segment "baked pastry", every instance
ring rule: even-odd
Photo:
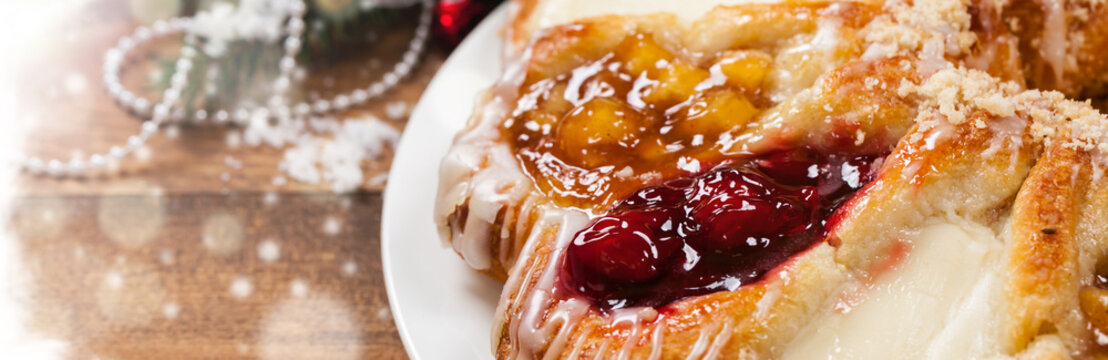
[[[722,5],[733,5],[753,2],[749,0],[690,0],[682,1],[680,6],[674,6],[673,1],[661,0],[609,0],[603,1],[581,0],[517,0],[510,3],[511,21],[505,28],[505,51],[507,56],[512,57],[520,53],[533,38],[544,29],[594,16],[607,15],[641,15],[667,12],[687,21],[699,18],[714,7]]]
[[[984,70],[991,64],[1001,64],[1004,68],[993,67],[989,72],[994,76],[1027,84],[1030,88],[1059,91],[1070,97],[1104,99],[1108,94],[1108,8],[1100,1],[1071,0],[1015,1],[999,0],[972,0],[967,5],[972,31],[977,38],[975,55],[968,59],[970,66]],[[692,20],[700,17],[714,6],[767,2],[762,0],[686,0],[676,6],[668,0],[622,0],[602,1],[580,0],[514,0],[512,21],[507,28],[506,53],[511,57],[519,54],[529,41],[544,29],[597,15],[614,14],[624,15],[670,12],[685,20]],[[932,14],[944,9],[929,9]],[[883,1],[860,1],[879,4]],[[947,31],[937,28],[929,30]]]
[[[1062,93],[1025,89],[1027,67],[1020,53],[1021,35],[1006,27],[983,27],[982,5],[943,0],[922,0],[910,4],[815,1],[718,7],[691,23],[673,15],[601,16],[547,29],[524,49],[504,80],[482,97],[480,107],[443,161],[436,217],[445,239],[474,268],[506,281],[492,335],[497,358],[807,358],[818,357],[867,358],[904,354],[920,358],[1063,357],[1098,353],[1108,318],[1108,276],[1096,270],[1108,244],[1108,184],[1102,177],[1108,158],[1108,119],[1088,105],[1067,100]]]
[[[1063,0],[1021,1],[979,0],[976,5],[981,11],[977,12],[980,23],[989,24],[992,31],[1006,32],[1013,35],[1019,52],[1028,86],[1032,88],[1058,90],[1068,95],[1083,98],[1097,98],[1108,95],[1108,23],[1108,7],[1098,1]]]

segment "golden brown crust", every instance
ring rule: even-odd
[[[1010,267],[1014,273],[1009,279],[1008,285],[1013,298],[1009,305],[1014,317],[1014,324],[1010,329],[1012,340],[1017,350],[1024,348],[1039,334],[1057,331],[1058,324],[1053,323],[1069,304],[1062,304],[1075,299],[1078,286],[1077,272],[1078,248],[1074,238],[1076,209],[1075,205],[1080,189],[1073,186],[1073,181],[1082,170],[1072,165],[1080,162],[1075,151],[1056,146],[1049,149],[1034,169],[1014,203],[1012,234],[1013,241],[1009,257]]]
[[[992,23],[999,24],[1018,39],[1018,50],[1029,87],[1047,90],[1058,90],[1069,96],[1084,98],[1094,98],[1104,96],[1108,90],[1108,45],[1108,6],[1099,1],[1073,0],[1016,0],[1010,1],[976,0],[976,6],[992,10],[979,15]]]
[[[505,50],[505,56],[510,58],[519,53],[533,35],[531,27],[529,25],[529,20],[533,15],[536,9],[539,0],[510,0],[510,7],[509,19],[504,28]]]
[[[977,38],[966,59],[971,67],[986,71],[999,78],[1026,84],[1030,88],[1061,91],[1067,95],[1082,98],[1102,98],[1108,94],[1108,7],[1102,1],[1080,0],[974,0],[969,2],[968,12],[972,17],[972,31]],[[513,11],[506,30],[507,53],[511,58],[520,53],[539,31],[536,18],[541,17],[540,0],[513,0]],[[781,1],[796,4],[806,1]],[[1061,57],[1050,53],[1062,53]]]
[[[972,30],[977,34],[978,40],[973,49],[974,53],[966,60],[972,68],[984,71],[1002,80],[1015,82],[1026,87],[1025,76],[1022,66],[1022,58],[1020,52],[1020,38],[1013,33],[1002,17],[1003,12],[1001,7],[1005,5],[997,1],[980,0],[972,1],[968,10],[973,19]]]
[[[834,59],[813,78],[738,133],[732,152],[755,153],[784,144],[821,145],[844,140],[862,148],[896,145],[874,181],[842,208],[829,231],[829,244],[818,244],[757,283],[734,290],[683,299],[661,309],[636,309],[634,314],[605,313],[585,303],[556,296],[550,283],[567,235],[581,226],[567,219],[585,216],[543,200],[542,194],[505,202],[489,223],[491,260],[486,272],[507,279],[493,336],[496,358],[635,358],[672,359],[735,353],[744,358],[778,356],[799,330],[829,308],[846,281],[867,278],[904,240],[905,235],[941,218],[955,218],[979,224],[1000,233],[1005,242],[1003,337],[992,339],[1003,345],[1005,355],[1021,358],[1062,358],[1099,351],[1090,330],[1108,316],[1108,298],[1090,292],[1097,262],[1108,253],[1108,182],[1101,177],[1105,155],[1097,152],[1098,136],[1070,137],[1079,113],[1088,132],[1108,126],[1108,120],[1083,105],[1061,101],[1059,93],[1023,92],[1022,82],[1001,83],[998,78],[1057,87],[1072,94],[1101,92],[1098,80],[1051,83],[1044,75],[1045,58],[1021,69],[1020,62],[1042,24],[1031,21],[1015,27],[1011,20],[1030,16],[1041,4],[1017,0],[1010,4],[976,1],[967,9],[952,7],[950,19],[966,20],[936,38],[966,46],[934,50],[934,39],[903,40],[915,27],[888,29],[872,24],[906,22],[937,32],[931,19],[911,19],[857,3],[810,3],[762,4],[719,8],[701,21],[682,27],[673,15],[607,16],[548,29],[529,46],[522,65],[522,84],[563,75],[611,50],[628,33],[647,30],[664,46],[693,60],[710,61],[713,53],[737,47],[763,49],[771,55],[792,38],[819,31],[823,17],[836,17],[847,35]],[[1108,47],[1096,18],[1070,23],[1089,38],[1074,49],[1093,55]],[[518,0],[516,17],[510,25],[516,37],[537,1]],[[468,197],[448,217],[452,227],[461,228],[471,211]],[[1101,71],[1107,59],[1078,55],[1076,69]],[[1085,7],[1093,14],[1100,14],[1104,5],[1068,5]],[[993,77],[961,67],[984,69]],[[523,202],[531,205],[522,210],[511,207]]]
[[[737,138],[761,138],[750,142],[738,141],[731,147],[734,152],[760,152],[780,146],[806,146],[821,145],[831,148],[851,147],[862,153],[883,153],[908,131],[916,114],[916,103],[899,95],[898,88],[902,81],[919,82],[921,77],[913,65],[914,59],[902,55],[870,61],[851,61],[824,74],[808,92],[787,100],[759,117],[757,122],[743,131]]]
[[[793,336],[823,309],[845,278],[845,273],[835,271],[831,247],[818,245],[785,266],[792,281],[770,276],[765,281],[730,292],[722,292],[686,299],[661,310],[649,320],[633,324],[625,323],[612,324],[610,316],[591,309],[585,317],[574,323],[566,347],[554,358],[614,358],[621,354],[622,346],[627,345],[628,358],[650,358],[656,350],[658,359],[682,359],[697,353],[744,354],[755,357],[765,357],[780,353],[782,341]],[[540,269],[548,263],[554,239],[554,231],[545,231],[536,250],[522,266],[529,269]],[[515,358],[516,344],[508,330],[510,326],[505,324],[497,334],[495,353],[499,359]],[[543,273],[535,271],[522,288],[505,289],[511,298],[529,290]],[[520,303],[506,312],[510,321],[519,321],[524,304]],[[526,357],[543,358],[548,348],[542,348]],[[758,303],[768,300],[781,299],[771,305]],[[553,311],[554,302],[545,311]],[[758,308],[772,305],[772,309]],[[546,318],[544,322],[557,320]]]
[[[1108,219],[1103,217],[1108,200],[1108,190],[1098,172],[1093,153],[1056,141],[1039,160],[1014,203],[1012,238],[1008,262],[1011,273],[1007,286],[1010,319],[1009,336],[1015,352],[1021,351],[1043,335],[1056,335],[1069,349],[1095,350],[1096,346],[1081,307],[1079,292],[1092,284],[1096,264],[1105,254]],[[1059,138],[1069,138],[1068,133]]]
[[[631,358],[647,358],[658,345],[661,359],[682,358],[713,349],[729,354],[744,354],[754,357],[776,356],[804,325],[829,308],[829,299],[855,273],[862,276],[877,264],[903,231],[921,227],[928,219],[941,214],[955,214],[987,223],[994,222],[992,210],[1009,205],[1038,154],[1038,145],[1027,133],[1022,142],[1013,140],[1011,150],[985,151],[998,143],[992,128],[975,126],[979,120],[989,124],[1004,121],[1018,121],[1026,126],[1029,118],[1005,119],[984,111],[976,111],[963,122],[937,131],[949,131],[938,138],[932,136],[937,129],[926,125],[914,127],[897,148],[875,183],[848,205],[850,214],[831,233],[840,242],[837,249],[822,244],[794,259],[779,276],[769,275],[764,281],[729,292],[722,292],[685,299],[661,310],[656,320],[643,321],[635,332],[625,324],[613,324],[611,317],[592,309],[570,329],[566,347],[558,352],[559,357],[614,357],[620,354],[618,345],[629,344]],[[551,231],[535,239],[539,252],[527,255],[521,271],[529,276],[522,286],[509,288],[512,297],[531,291],[552,255],[555,239]],[[497,353],[502,358],[513,358],[514,344],[510,333],[501,331]],[[526,304],[523,300],[511,302],[505,322],[518,321]],[[1044,341],[1024,354],[1051,354],[1055,344]],[[552,302],[546,309],[545,321],[555,321]],[[532,355],[541,358],[548,348],[538,348]],[[929,124],[938,119],[921,118],[916,123]],[[655,331],[663,331],[658,342],[651,341]],[[920,117],[937,116],[937,112],[923,111]],[[1012,353],[1024,351],[1025,342]]]
[[[975,126],[975,122],[995,123],[999,117],[983,111],[976,111],[969,115],[969,121],[954,126],[935,113],[922,113],[923,124],[934,122],[940,124],[930,129],[920,129],[928,125],[920,125],[901,141],[894,153],[887,158],[881,176],[869,185],[842,210],[840,222],[832,228],[830,241],[839,246],[837,257],[839,262],[863,271],[878,258],[883,257],[896,242],[901,231],[918,228],[935,216],[954,215],[988,224],[987,218],[994,209],[1005,206],[1020,187],[1036,156],[1036,147],[1028,134],[1018,146],[1001,146],[986,157],[986,150],[996,145],[992,130]],[[1026,119],[1015,119],[1020,123],[1021,129],[1026,127]],[[883,219],[874,222],[867,219]]]

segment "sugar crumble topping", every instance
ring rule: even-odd
[[[864,58],[903,55],[917,56],[916,68],[924,74],[931,73],[920,85],[906,79],[897,86],[897,94],[902,97],[919,96],[922,100],[919,106],[920,112],[936,112],[952,125],[962,124],[970,119],[968,115],[976,111],[983,111],[1001,118],[1020,114],[1030,117],[1029,129],[1032,136],[1049,145],[1058,137],[1065,138],[1064,146],[1090,151],[1099,151],[1101,160],[1108,157],[1108,119],[1091,105],[1090,101],[1082,102],[1066,99],[1064,95],[1056,91],[1024,90],[1020,84],[1002,81],[982,71],[955,67],[949,58],[967,54],[977,41],[976,35],[970,28],[972,19],[967,3],[959,0],[923,0],[914,2],[894,1],[884,5],[888,15],[878,17],[867,26],[865,38],[868,47]],[[1085,0],[1067,9],[1071,17],[1079,21],[1087,21],[1090,8],[1105,6],[1107,0]],[[985,128],[989,126],[984,120],[975,119],[972,125],[978,128]],[[921,122],[936,121],[935,116],[919,116]],[[1079,33],[1066,40],[1079,43],[1083,41]],[[1018,29],[1020,24],[1009,24],[1013,29]],[[920,124],[932,128],[934,124]]]
[[[998,116],[1014,116],[1016,106],[1011,100],[1013,95],[1019,92],[1019,86],[1010,82],[999,82],[984,72],[973,70],[950,68],[939,71],[917,86],[905,81],[898,90],[902,93],[914,93],[920,95],[923,99],[920,105],[922,109],[936,108],[952,124],[957,125],[967,121],[967,115],[976,110],[983,110]]]
[[[904,97],[916,95],[921,98],[919,108],[921,112],[936,112],[952,125],[962,124],[969,121],[971,113],[983,111],[1000,118],[1022,115],[1028,117],[1030,134],[1048,146],[1058,139],[1064,141],[1063,146],[1088,151],[1097,151],[1101,157],[1108,154],[1108,118],[1091,105],[1091,101],[1076,101],[1068,99],[1058,91],[1022,90],[1017,83],[998,80],[979,70],[959,68],[947,68],[936,73],[919,84],[903,79],[898,88],[898,95]],[[978,128],[985,128],[990,125],[977,117],[972,125]],[[936,117],[921,116],[919,122],[936,122]],[[934,124],[920,123],[925,127],[934,127]]]
[[[943,62],[943,56],[966,54],[977,41],[977,36],[970,29],[972,20],[965,2],[955,0],[923,0],[914,2],[898,1],[891,1],[884,6],[887,14],[878,17],[868,25],[865,39],[869,47],[864,58],[870,58],[881,55],[918,55],[929,56],[931,60]]]

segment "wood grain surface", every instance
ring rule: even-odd
[[[214,194],[168,195],[149,193],[129,195],[85,196],[30,196],[19,199],[9,226],[18,239],[16,264],[21,270],[20,302],[14,305],[26,319],[26,329],[32,337],[26,344],[57,342],[65,347],[60,358],[87,359],[406,359],[390,314],[381,271],[379,242],[380,196],[375,193],[346,196],[326,194],[283,194],[275,199],[255,194],[224,195]]]
[[[0,338],[0,358],[54,359],[407,359],[392,319],[381,273],[380,246],[381,184],[366,182],[354,194],[336,195],[323,184],[273,183],[284,148],[228,146],[227,133],[241,130],[222,126],[181,127],[176,139],[158,135],[147,145],[151,155],[147,160],[123,164],[120,174],[65,180],[17,175],[8,201],[0,202],[0,269],[0,310],[1,332],[14,329],[18,341],[6,343]],[[0,146],[35,156],[67,158],[75,153],[101,152],[138,131],[140,121],[113,103],[99,81],[103,52],[141,23],[130,10],[140,0],[30,1],[16,7],[34,26],[16,52],[3,53],[2,85],[17,88],[14,108],[1,111],[19,143]],[[414,29],[414,8],[400,22],[373,34],[372,45],[315,66],[297,92],[305,96],[324,96],[367,84],[398,58]],[[338,119],[374,115],[401,129],[407,119],[386,117],[386,106],[412,106],[447,54],[432,46],[410,78],[383,98],[336,115]],[[140,48],[123,69],[124,84],[139,91],[149,80],[151,54],[175,51],[177,41],[172,39]],[[365,163],[368,179],[388,171],[391,154]],[[227,166],[227,158],[242,162],[241,169]]]

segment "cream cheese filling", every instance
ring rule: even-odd
[[[783,359],[880,359],[884,358],[927,359],[979,358],[999,354],[997,314],[1003,305],[997,303],[1002,284],[1000,276],[1003,259],[1003,242],[989,228],[965,221],[951,221],[928,226],[905,238],[906,251],[899,263],[880,273],[866,285],[859,281],[845,289],[840,300],[834,303],[834,309],[798,335],[785,350]]]

